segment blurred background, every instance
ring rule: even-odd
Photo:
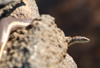
[[[36,0],[37,4],[38,5],[40,14],[49,14],[54,17],[55,17],[56,20],[55,21],[59,28],[61,28],[64,32],[66,36],[85,36],[89,38],[90,38],[91,41],[89,43],[81,44],[73,44],[73,45],[69,47],[68,52],[73,58],[77,64],[78,66],[78,68],[100,68],[100,52],[99,54],[100,50],[100,34],[99,36],[100,32],[100,0]]]

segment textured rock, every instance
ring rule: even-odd
[[[66,55],[67,45],[66,39],[64,34],[63,31],[62,31],[58,28],[57,27],[55,23],[54,22],[54,18],[49,16],[50,15],[42,15],[42,17],[33,22],[33,23],[26,28],[25,29],[17,30],[17,31],[12,33],[11,36],[11,37],[12,39],[8,41],[6,48],[5,48],[7,52],[7,54],[4,54],[3,58],[2,58],[0,66],[2,66],[6,68],[9,67],[22,67],[24,66],[28,68],[28,67],[33,68],[60,68],[60,64],[61,62],[64,58],[65,57],[62,57]],[[12,37],[14,34],[14,37],[16,32],[16,36],[17,37],[13,38]]]
[[[4,6],[6,7],[1,8],[0,11],[0,18],[3,18],[9,16],[17,18],[29,18],[33,19],[39,16],[38,8],[35,2],[35,0],[22,0],[22,2],[20,1],[12,2],[7,5]]]
[[[67,53],[66,52],[66,56],[61,65],[62,65],[62,68],[77,68],[77,66],[72,57]]]
[[[39,16],[38,8],[36,4],[35,0],[23,0],[23,3],[21,3],[21,6],[15,9],[10,15],[11,16],[17,18],[29,18],[33,19]]]
[[[20,1],[18,0],[0,0],[0,5],[4,5],[9,3],[13,1]]]
[[[14,10],[12,11],[8,11],[11,12],[4,15],[6,15],[17,18],[27,18],[36,19],[30,25],[25,28],[21,29],[19,29],[11,33],[10,36],[9,41],[8,41],[4,51],[2,59],[1,58],[0,68],[61,68],[66,67],[73,68],[77,68],[77,66],[74,62],[72,58],[67,54],[66,55],[67,50],[67,46],[68,42],[62,30],[58,28],[54,21],[55,19],[52,17],[48,15],[42,15],[40,18],[39,14],[38,9],[36,5],[34,0],[23,0],[23,2],[13,3],[14,5],[10,8]],[[1,17],[3,13],[5,13],[4,11],[1,15]],[[10,5],[11,6],[12,2]],[[9,4],[8,7],[9,9]],[[15,8],[16,5],[16,10]]]

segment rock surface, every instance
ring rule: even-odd
[[[30,25],[26,28],[19,30],[16,31],[12,33],[10,38],[11,38],[7,44],[6,48],[5,48],[7,52],[7,54],[4,54],[3,58],[2,58],[0,66],[5,68],[10,67],[8,68],[20,67],[22,68],[24,66],[28,68],[28,67],[35,68],[60,68],[60,63],[64,58],[63,56],[67,55],[66,54],[67,46],[66,46],[67,44],[65,36],[63,32],[64,31],[62,31],[58,28],[57,27],[55,23],[54,22],[54,18],[49,16],[50,15],[42,15],[41,18],[40,18],[35,21]]]
[[[61,66],[62,64],[62,68],[77,68],[77,66],[72,57],[67,53],[66,52],[66,56],[65,59],[62,61]]]
[[[16,1],[21,1],[19,0],[0,0],[0,5],[4,5],[9,3],[13,1],[13,2]]]
[[[55,23],[55,19],[49,15],[41,15],[41,18],[38,11],[38,8],[36,7],[35,0],[23,0],[23,1],[26,5],[23,6],[23,3],[21,3],[22,5],[11,12],[8,16],[14,17],[17,18],[28,18],[35,19],[30,25],[25,28],[21,29],[19,29],[11,33],[10,36],[9,41],[8,41],[4,51],[2,59],[1,58],[0,68],[68,68],[77,68],[77,66],[73,60],[67,53],[67,45],[68,43],[64,33],[63,32],[60,28],[59,29]],[[14,9],[13,7],[12,9]]]
[[[4,6],[6,7],[1,8],[0,11],[0,18],[9,17],[7,16],[18,18],[26,18],[30,19],[28,18],[33,19],[39,16],[39,13],[38,8],[36,4],[35,0],[22,0],[22,2],[20,1],[12,2],[7,5]]]

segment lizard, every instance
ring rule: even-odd
[[[19,28],[23,28],[27,26],[32,22],[35,20],[33,19],[22,19],[10,17],[6,17],[0,20],[0,61],[4,50],[4,46],[5,47],[9,37],[11,31],[12,32],[14,30],[18,29]],[[73,37],[66,37],[67,40],[68,38],[68,47],[73,44],[76,43],[85,43],[90,41],[91,40],[87,38],[82,36],[77,36]]]
[[[72,37],[69,36],[65,38],[68,40],[68,47],[73,44],[76,43],[86,43],[90,41],[90,39],[86,37],[82,36],[76,36]]]
[[[9,38],[10,32],[11,32],[19,28],[23,28],[27,26],[32,22],[33,22],[34,19],[22,19],[10,17],[6,17],[0,20],[0,61],[4,50],[4,46],[5,47],[7,42]]]

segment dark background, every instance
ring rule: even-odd
[[[38,5],[40,14],[49,14],[54,17],[55,17],[56,20],[55,21],[59,28],[60,28],[64,31],[66,36],[85,36],[89,38],[90,38],[91,41],[89,43],[81,44],[73,44],[73,45],[69,47],[68,52],[74,59],[77,64],[79,68],[100,68],[100,0],[36,0],[37,4]]]

